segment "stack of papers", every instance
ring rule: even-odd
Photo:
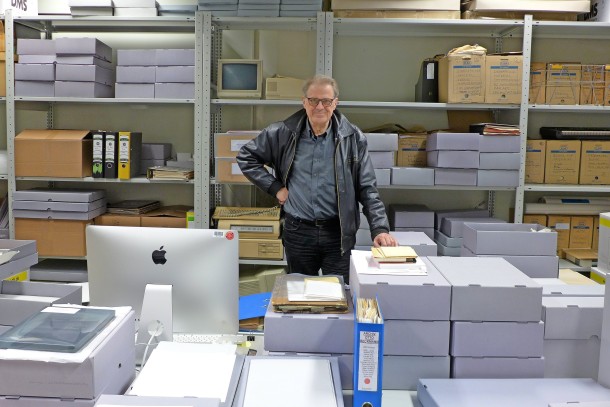
[[[345,299],[345,297],[342,284],[337,277],[314,277],[310,278],[306,278],[302,281],[293,281],[287,282],[288,294],[289,301],[339,301]]]
[[[427,271],[426,264],[418,257],[414,263],[379,263],[371,256],[367,257],[368,263],[368,268],[358,271],[362,274],[374,274],[397,275],[409,275],[418,276],[427,275]]]
[[[373,259],[380,264],[389,263],[415,263],[418,256],[414,250],[409,246],[398,246],[394,247],[372,247],[372,253]]]
[[[160,207],[160,201],[154,200],[126,200],[115,203],[109,204],[107,206],[107,213],[115,214],[134,215],[144,214]]]
[[[343,313],[348,311],[348,307],[347,298],[342,277],[338,276],[308,276],[299,274],[277,275],[275,282],[271,298],[272,307],[275,312],[294,312],[317,313]]]
[[[148,168],[147,173],[147,179],[161,179],[184,180],[189,180],[194,178],[194,169],[176,167],[160,166],[154,166]]]

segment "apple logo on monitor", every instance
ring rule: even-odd
[[[158,250],[154,250],[152,254],[152,259],[154,263],[155,264],[159,264],[163,265],[165,264],[167,260],[165,257],[166,251],[162,249],[165,246],[161,246]]]

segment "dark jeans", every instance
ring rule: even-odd
[[[283,242],[286,254],[289,273],[297,273],[309,275],[317,275],[320,267],[324,275],[331,274],[343,276],[344,282],[349,283],[350,250],[341,256],[341,237],[340,226],[338,222],[320,226],[315,226],[296,219],[286,214],[283,232]]]

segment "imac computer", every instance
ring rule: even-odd
[[[250,59],[219,59],[218,64],[217,93],[218,98],[261,98],[263,85],[262,76],[262,60]]]
[[[147,313],[148,321],[165,321],[169,317],[169,335],[182,334],[237,335],[239,327],[238,318],[238,282],[239,278],[238,263],[238,232],[225,230],[106,226],[92,225],[86,227],[87,263],[91,306],[131,306],[140,320],[138,342],[142,342],[140,336],[145,318],[142,314]],[[154,288],[146,304],[145,295],[149,288]],[[145,326],[151,336],[159,336],[150,331],[150,327]],[[167,293],[163,289],[170,289],[169,303]]]

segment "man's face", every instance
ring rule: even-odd
[[[332,86],[328,85],[319,85],[313,84],[308,90],[305,98],[303,98],[303,104],[310,122],[314,127],[319,128],[321,127],[326,128],[330,121],[333,113],[336,108],[338,100],[335,97]],[[314,106],[309,102],[313,99],[318,99],[318,103]],[[324,106],[325,104],[329,104],[329,106]],[[314,103],[317,100],[313,100]]]

